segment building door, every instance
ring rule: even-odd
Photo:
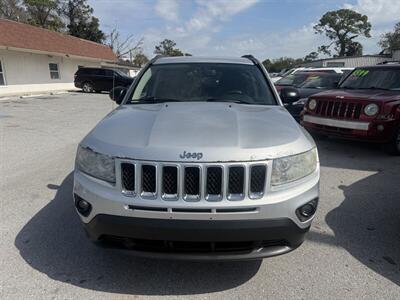
[[[6,84],[5,79],[4,71],[2,62],[0,59],[0,86],[2,86]]]

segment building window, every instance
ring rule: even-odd
[[[58,64],[56,63],[49,63],[49,65],[50,75],[51,79],[60,79],[59,70]]]
[[[0,61],[0,86],[6,85],[5,84],[5,79],[3,67],[1,59]]]

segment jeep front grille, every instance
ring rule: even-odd
[[[232,201],[239,201],[246,198],[255,199],[262,198],[265,192],[267,177],[267,163],[259,163],[238,165],[233,163],[216,164],[208,163],[201,164],[181,163],[138,162],[122,161],[120,165],[120,177],[122,192],[128,196],[136,196],[146,199],[155,199],[159,197],[164,200],[183,200],[189,202],[195,202],[203,200],[208,201],[220,201],[224,199]]]
[[[352,103],[348,101],[342,100],[331,100],[333,101],[325,100],[318,100],[315,112],[316,114],[321,116],[345,119],[359,119],[361,114],[362,108],[362,104],[358,103]]]

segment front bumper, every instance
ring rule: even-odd
[[[111,246],[128,251],[136,255],[161,258],[199,260],[233,260],[254,259],[279,255],[289,252],[301,245],[310,227],[302,229],[289,219],[249,220],[228,220],[218,221],[196,220],[171,220],[123,217],[107,215],[97,215],[92,221],[84,225],[87,233],[92,240],[105,240],[109,243],[99,245]]]
[[[239,201],[230,201],[226,199],[216,202],[201,201],[197,202],[175,201],[167,201],[160,198],[152,199],[131,198],[124,195],[118,187],[95,179],[78,171],[74,172],[74,194],[87,201],[93,206],[88,216],[79,215],[91,240],[117,240],[129,248],[131,253],[139,255],[197,260],[219,259],[251,259],[282,254],[297,248],[303,241],[304,237],[310,226],[314,216],[302,222],[296,214],[296,210],[303,205],[319,197],[319,166],[315,172],[297,182],[275,189],[269,188],[261,199],[246,199]],[[181,251],[177,244],[191,249],[193,245],[197,247],[199,242],[202,248],[198,251]],[[143,244],[148,245],[158,244],[157,249],[142,248]],[[166,249],[163,245],[169,245]]]
[[[341,120],[337,119],[320,117],[307,114],[304,114],[301,119],[301,123],[306,129],[312,133],[316,133],[321,134],[340,137],[347,139],[381,143],[386,143],[391,141],[395,132],[396,124],[396,120],[375,120],[367,122],[363,121]]]

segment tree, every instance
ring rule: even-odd
[[[349,43],[346,48],[346,56],[361,56],[363,53],[363,47],[359,42],[355,41],[354,41],[350,43]]]
[[[25,11],[21,3],[21,0],[0,0],[0,18],[3,18],[16,21],[25,21],[26,17]]]
[[[146,64],[149,60],[147,56],[141,51],[137,53],[136,53],[132,60],[132,62],[135,66],[140,67],[141,67]]]
[[[296,59],[287,57],[282,57],[280,58],[271,60],[267,59],[263,61],[263,64],[268,71],[269,72],[279,72],[285,69],[290,69],[302,64],[304,60],[300,58]]]
[[[362,15],[350,9],[341,9],[336,11],[330,11],[324,14],[317,25],[314,26],[315,33],[320,34],[324,34],[332,41],[330,44],[319,47],[319,52],[327,54],[331,54],[329,48],[334,45],[338,56],[349,56],[353,53],[359,53],[362,48],[358,42],[352,41],[359,36],[371,37],[370,33],[371,25],[368,21],[368,17],[366,15]],[[353,51],[356,46],[357,51]]]
[[[99,21],[96,17],[92,16],[93,12],[93,8],[88,5],[86,0],[68,0],[63,3],[62,8],[62,12],[66,19],[67,23],[68,33],[74,36],[88,40],[100,43],[104,42],[106,37],[104,33],[99,29]]]
[[[393,32],[389,32],[382,35],[381,39],[378,44],[385,52],[391,53],[395,50],[396,50],[400,49],[400,22],[395,25],[394,30]]]
[[[118,58],[122,58],[127,55],[132,56],[132,54],[136,52],[141,51],[143,44],[144,39],[142,38],[138,41],[135,44],[133,35],[128,35],[127,37],[123,38],[122,38],[120,33],[119,32],[115,27],[107,37],[107,43],[111,48]]]
[[[310,62],[315,60],[318,59],[319,54],[316,52],[314,51],[310,53],[304,57],[304,61],[306,62]]]
[[[191,56],[191,54],[187,53],[183,53],[180,49],[176,48],[175,49],[176,43],[172,40],[168,39],[164,39],[163,41],[158,44],[160,45],[155,46],[155,48],[154,53],[157,54],[167,56]]]
[[[60,12],[60,0],[24,0],[24,4],[26,8],[27,16],[28,14],[27,20],[29,24],[56,31],[60,31],[65,28],[65,24],[62,21],[61,17],[59,16]]]

